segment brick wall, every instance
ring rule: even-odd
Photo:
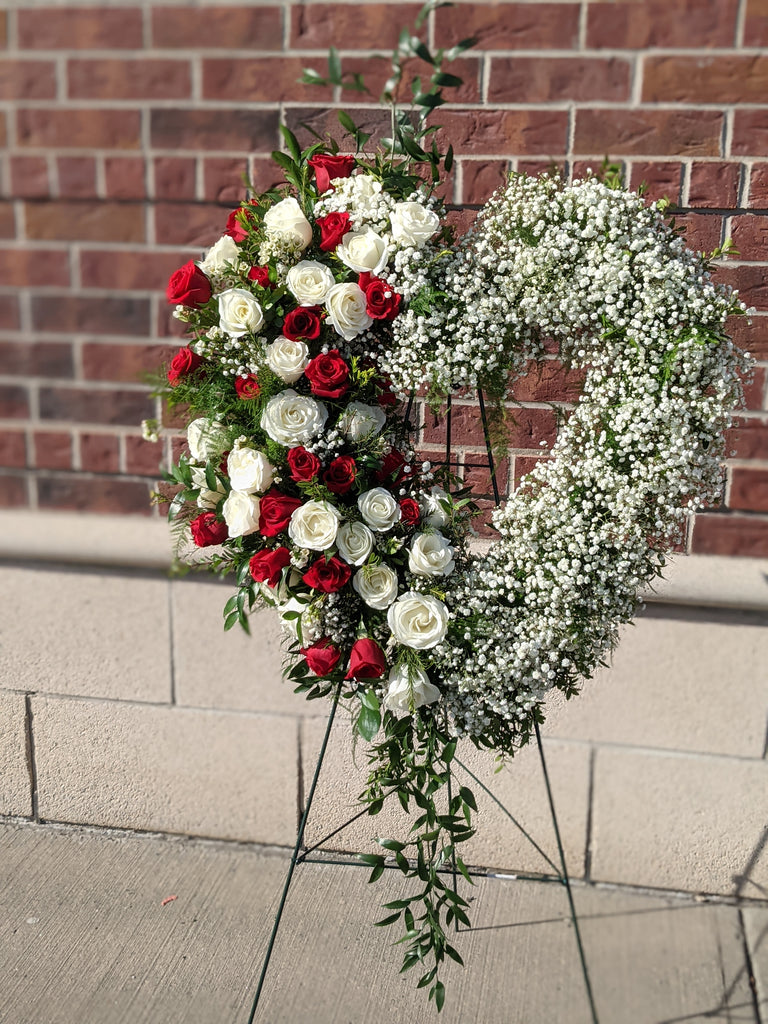
[[[279,143],[278,122],[332,125],[325,111],[341,97],[295,83],[304,65],[320,66],[330,43],[340,48],[345,69],[364,71],[374,91],[386,77],[388,53],[401,25],[411,23],[420,5],[408,3],[154,5],[130,1],[93,6],[43,6],[39,1],[0,11],[0,135],[5,143],[0,171],[0,505],[149,514],[146,494],[173,442],[170,431],[159,448],[141,440],[139,421],[158,412],[141,377],[179,342],[162,293],[169,273],[219,236],[228,210],[241,196],[244,170],[260,189],[277,180],[268,155]],[[457,205],[483,203],[509,167],[534,172],[556,163],[568,176],[599,165],[605,155],[622,162],[631,185],[648,182],[650,199],[666,195],[680,206],[690,246],[710,249],[731,234],[741,254],[719,272],[758,310],[752,324],[736,323],[735,335],[758,359],[758,368],[732,439],[725,508],[697,518],[688,543],[693,552],[768,556],[768,104],[768,3],[764,0],[645,0],[638,2],[469,2],[436,12],[424,30],[427,42],[442,47],[474,34],[480,43],[459,61],[465,84],[441,117],[458,156],[445,197]],[[503,485],[512,487],[556,429],[548,402],[572,396],[572,383],[553,366],[520,384],[511,455],[499,469]],[[460,454],[483,448],[474,410],[458,406],[454,436]],[[355,119],[379,129],[384,117],[373,103]],[[423,442],[428,450],[436,435],[427,420]],[[488,474],[469,470],[478,487]]]

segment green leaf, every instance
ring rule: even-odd
[[[226,618],[224,626],[224,631],[228,631],[232,629],[239,619],[240,618],[236,610]]]
[[[431,81],[434,85],[445,87],[460,87],[463,83],[463,79],[457,76],[443,72],[438,72],[432,76]]]
[[[461,956],[456,949],[448,944],[446,944],[444,948],[447,955],[462,966],[464,966],[464,962]]]
[[[400,139],[404,151],[418,161],[427,161],[427,155],[409,135],[403,134]]]
[[[445,989],[442,982],[439,981],[435,983],[434,994],[435,1002],[438,1012],[442,1010],[445,1000]]]
[[[357,133],[358,129],[357,127],[349,115],[344,110],[339,110],[337,113],[338,121],[345,129],[349,134],[354,135]]]
[[[341,85],[342,73],[341,61],[338,52],[335,47],[331,46],[329,50],[328,59],[329,80],[334,84]]]
[[[379,711],[362,705],[357,721],[357,731],[365,740],[369,742],[373,740],[379,730],[381,722],[381,716]]]
[[[359,853],[357,856],[358,860],[367,865],[372,866],[377,866],[384,863],[384,857],[379,854],[369,854]]]
[[[397,912],[373,923],[375,927],[381,927],[393,924],[399,919],[401,915],[400,912]]]
[[[468,805],[475,811],[477,811],[477,804],[474,795],[471,790],[466,787],[460,787],[460,796],[464,803]]]
[[[292,131],[286,126],[281,124],[279,127],[288,147],[291,156],[297,165],[301,162],[301,152],[298,141]]]
[[[454,151],[452,145],[449,145],[448,149],[445,155],[444,162],[444,166],[446,173],[450,172],[453,165]]]
[[[310,85],[326,85],[327,83],[326,79],[315,70],[310,68],[304,68],[303,70],[302,77],[298,80],[301,84]]]
[[[377,838],[376,841],[381,847],[394,852],[398,852],[404,849],[406,844],[392,839],[384,838]]]
[[[414,97],[413,103],[426,109],[433,109],[445,104],[447,101],[438,93],[421,93]]]
[[[271,155],[273,160],[287,172],[295,175],[298,169],[295,163],[288,155],[283,153],[280,151],[273,151]]]
[[[457,742],[455,739],[447,743],[443,749],[442,756],[442,760],[447,766],[454,758],[457,746]]]
[[[380,878],[383,873],[385,869],[384,863],[382,862],[373,869],[368,879],[369,884],[374,882]]]
[[[418,41],[414,38],[411,42],[412,47],[415,54],[427,63],[434,64],[433,58],[427,46],[423,42]]]

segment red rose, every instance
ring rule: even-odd
[[[252,213],[243,207],[239,207],[229,213],[226,226],[225,234],[231,236],[235,242],[240,242],[246,239],[249,233],[244,222],[253,223],[254,219]]]
[[[351,567],[335,555],[326,561],[325,556],[321,556],[313,564],[308,571],[303,574],[302,579],[310,587],[325,593],[334,593],[342,589],[349,581],[351,577]]]
[[[258,397],[261,389],[259,385],[257,376],[254,374],[249,374],[245,377],[237,376],[235,379],[235,389],[238,396],[241,400],[249,400]]]
[[[194,308],[204,305],[211,298],[212,290],[210,280],[194,262],[190,261],[172,274],[169,280],[166,293],[168,302],[174,304],[180,304]]]
[[[342,240],[344,235],[351,230],[351,222],[350,215],[345,212],[333,212],[322,218],[317,218],[316,223],[320,228],[321,234],[321,239],[319,247],[322,251],[333,251]]]
[[[314,395],[333,399],[338,398],[345,394],[349,387],[348,381],[350,369],[337,350],[332,350],[325,354],[319,355],[310,361],[305,370],[305,375],[309,379],[311,390]]]
[[[331,178],[344,178],[349,176],[355,165],[355,157],[338,155],[322,154],[317,154],[307,161],[315,172],[317,189],[321,193],[329,189]]]
[[[366,300],[366,312],[374,319],[389,321],[393,320],[401,310],[402,296],[395,292],[389,283],[378,278],[372,278],[364,289]]]
[[[291,560],[291,554],[287,547],[282,546],[274,550],[264,550],[253,555],[249,563],[250,573],[254,580],[266,583],[271,587],[275,587],[280,581],[282,569],[289,565]]]
[[[183,377],[193,373],[203,362],[202,357],[195,353],[188,347],[184,347],[177,352],[173,359],[167,372],[167,378],[170,384],[174,385]]]
[[[218,520],[215,513],[210,511],[202,513],[190,522],[190,526],[193,540],[196,546],[203,547],[220,544],[228,539],[228,528],[226,523]]]
[[[417,525],[420,519],[421,512],[418,504],[413,498],[405,497],[399,503],[401,511],[401,522],[407,525]]]
[[[291,497],[282,493],[273,487],[260,499],[260,507],[259,530],[263,536],[275,536],[286,529],[290,520],[292,513],[304,503],[301,499]]]
[[[366,638],[356,640],[351,650],[348,671],[344,679],[361,678],[365,679],[380,678],[386,670],[386,661],[383,650],[375,641]]]
[[[272,284],[269,277],[269,268],[266,266],[252,266],[248,273],[248,279],[254,282],[262,288],[271,288]]]
[[[388,407],[397,403],[397,396],[392,390],[391,380],[388,378],[379,378],[375,383],[381,390],[377,398],[378,404],[382,407]]]
[[[287,460],[291,477],[296,482],[308,482],[314,479],[320,471],[321,465],[320,460],[313,454],[308,452],[302,445],[289,450]]]
[[[405,475],[404,467],[405,465],[405,456],[399,451],[393,448],[384,456],[381,467],[373,475],[377,483],[385,483],[391,485],[396,485],[402,482]]]
[[[357,468],[354,458],[350,456],[340,456],[333,460],[323,474],[323,483],[335,494],[345,494],[350,490],[355,480],[357,473]]]
[[[327,638],[323,638],[307,648],[302,648],[301,653],[305,658],[311,672],[316,676],[324,677],[330,674],[338,663],[341,657],[341,651]]]
[[[315,340],[320,336],[321,324],[318,307],[304,307],[300,306],[286,315],[282,330],[283,336],[292,341],[307,340]]]

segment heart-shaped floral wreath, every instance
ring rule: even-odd
[[[466,921],[465,904],[438,871],[471,833],[472,794],[462,787],[442,814],[434,797],[446,784],[458,737],[510,756],[542,718],[542,698],[554,687],[572,695],[616,640],[618,626],[633,616],[639,591],[658,576],[691,511],[719,497],[724,429],[741,394],[739,379],[748,364],[723,331],[727,316],[745,311],[733,292],[712,283],[706,258],[688,251],[657,205],[594,177],[566,186],[553,177],[515,176],[487,202],[472,230],[456,244],[442,204],[417,170],[426,165],[434,185],[453,157],[438,151],[422,121],[398,117],[388,148],[365,155],[368,138],[340,113],[356,154],[340,154],[336,142],[320,140],[304,151],[286,128],[287,153],[275,154],[289,187],[252,197],[230,214],[225,233],[199,263],[190,262],[171,277],[167,296],[192,337],[170,364],[159,393],[190,410],[188,450],[167,476],[177,487],[168,511],[181,543],[210,549],[207,567],[237,577],[237,591],[225,605],[225,628],[247,624],[248,612],[264,604],[275,606],[287,633],[288,675],[300,693],[348,701],[357,731],[370,742],[370,777],[362,797],[374,814],[390,794],[419,810],[409,844],[385,840],[385,854],[366,856],[376,878],[390,850],[406,876],[417,879],[418,895],[392,904],[386,923],[403,922],[406,932],[404,967],[424,965],[423,983],[441,1007],[440,963],[459,954],[448,943],[443,923]],[[492,398],[498,426],[509,383],[532,360],[541,360],[555,340],[563,363],[584,373],[582,398],[559,429],[557,443],[492,518],[499,537],[484,555],[470,551],[472,497],[447,471],[418,460],[405,400],[419,390],[433,405],[459,387],[481,389]],[[432,91],[419,107],[431,111],[446,79],[438,55]]]

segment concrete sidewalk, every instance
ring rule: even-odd
[[[69,828],[5,824],[0,830],[0,1020],[5,1024],[246,1024],[287,864],[286,852],[247,846]],[[401,948],[390,944],[395,937],[373,927],[379,903],[403,895],[403,877],[392,871],[371,887],[364,868],[308,863],[297,870],[256,1019],[261,1024],[417,1024],[439,1020],[444,1024],[589,1024],[591,1018],[562,885],[487,878],[461,891],[472,898],[473,930],[455,936],[467,969],[451,964],[445,975],[447,1001],[441,1017],[415,988],[416,976],[398,974]],[[768,1014],[768,908],[579,885],[574,890],[600,1024],[677,1024],[710,1021],[757,1024]]]

